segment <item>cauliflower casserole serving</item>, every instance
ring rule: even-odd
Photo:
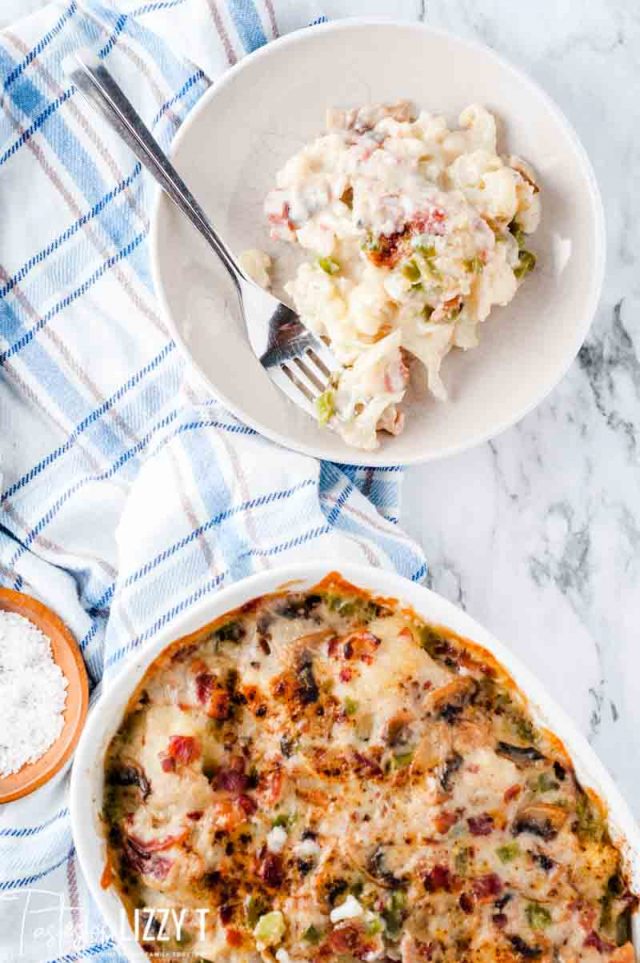
[[[284,591],[256,599],[166,649],[148,668],[106,753],[103,812],[108,858],[102,884],[115,886],[132,919],[139,908],[175,910],[163,943],[153,926],[139,936],[144,950],[165,960],[228,963],[393,963],[521,963],[527,959],[547,963],[634,963],[629,922],[638,902],[630,890],[623,855],[611,836],[600,799],[581,785],[561,741],[534,723],[526,702],[504,670],[486,650],[424,620],[395,600],[372,596],[332,574],[308,592]]]
[[[328,340],[341,369],[337,380],[318,402],[318,419],[336,429],[348,443],[367,450],[377,447],[379,429],[397,435],[403,428],[402,404],[414,359],[425,365],[430,392],[439,400],[447,397],[440,373],[441,361],[453,347],[468,349],[477,345],[479,323],[486,319],[493,305],[507,305],[536,258],[526,247],[526,236],[536,230],[540,217],[539,190],[530,166],[518,158],[498,155],[495,118],[481,106],[468,106],[459,117],[460,129],[449,130],[443,117],[416,111],[408,101],[395,104],[328,111],[327,132],[293,155],[277,176],[277,187],[266,197],[265,210],[273,238],[297,244],[311,255],[284,288],[305,325]],[[263,285],[269,282],[270,257],[259,251],[247,251],[240,260],[246,272]]]

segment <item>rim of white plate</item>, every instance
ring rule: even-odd
[[[436,461],[472,449],[496,437],[520,421],[541,404],[563,379],[576,358],[590,328],[599,303],[605,274],[606,254],[606,224],[602,200],[594,170],[586,150],[573,126],[552,98],[529,74],[483,43],[425,23],[378,17],[351,17],[302,28],[275,39],[245,56],[222,75],[203,95],[188,114],[171,144],[168,156],[173,157],[209,102],[239,74],[258,59],[273,56],[288,47],[301,42],[312,32],[337,32],[355,27],[385,26],[415,29],[446,40],[450,39],[471,50],[480,51],[532,88],[565,131],[575,150],[589,188],[589,199],[594,214],[595,268],[590,278],[586,309],[582,318],[576,319],[576,334],[571,347],[557,367],[555,372],[529,402],[512,412],[490,429],[478,431],[462,442],[428,453],[394,458],[392,441],[374,452],[362,452],[355,448],[348,462],[331,455],[331,433],[327,430],[327,446],[297,442],[248,415],[213,384],[203,371],[181,336],[166,297],[159,264],[159,212],[162,204],[171,203],[158,187],[153,205],[150,227],[150,258],[154,288],[176,344],[209,392],[240,420],[261,435],[291,450],[322,459],[365,467],[408,466]]]

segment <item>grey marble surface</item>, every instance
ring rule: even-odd
[[[640,4],[635,0],[549,0],[515,6],[511,0],[429,0],[401,5],[406,15],[422,16],[430,23],[485,42],[521,66],[551,94],[575,126],[593,162],[604,201],[608,234],[606,279],[600,305],[586,344],[563,382],[533,414],[489,444],[446,461],[409,470],[406,486],[402,524],[422,542],[431,565],[430,586],[459,604],[518,652],[580,726],[619,784],[638,818],[640,809],[640,193],[637,186],[640,169]]]

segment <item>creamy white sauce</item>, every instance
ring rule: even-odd
[[[453,347],[470,348],[477,344],[477,328],[495,304],[505,305],[513,298],[523,273],[519,244],[509,226],[516,223],[521,233],[533,233],[540,219],[540,199],[531,171],[520,159],[498,155],[494,116],[478,105],[462,111],[459,130],[449,130],[444,119],[422,111],[416,116],[409,103],[328,112],[328,132],[305,146],[285,164],[266,200],[265,210],[274,238],[296,243],[312,255],[285,287],[307,327],[328,339],[343,371],[336,389],[326,400],[321,415],[351,443],[366,450],[378,446],[377,430],[399,433],[404,425],[400,406],[408,386],[407,352],[426,367],[430,392],[440,400],[448,395],[439,374],[442,360]]]

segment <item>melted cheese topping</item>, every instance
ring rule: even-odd
[[[111,873],[127,908],[172,909],[183,919],[160,944],[144,936],[143,947],[170,960],[188,958],[231,963],[378,960],[424,961],[633,961],[626,926],[636,902],[626,883],[619,850],[610,842],[601,804],[582,789],[559,742],[533,724],[518,690],[488,653],[442,629],[431,627],[393,601],[371,598],[332,575],[306,594],[285,593],[257,600],[167,650],[150,666],[107,753],[104,811]]]

